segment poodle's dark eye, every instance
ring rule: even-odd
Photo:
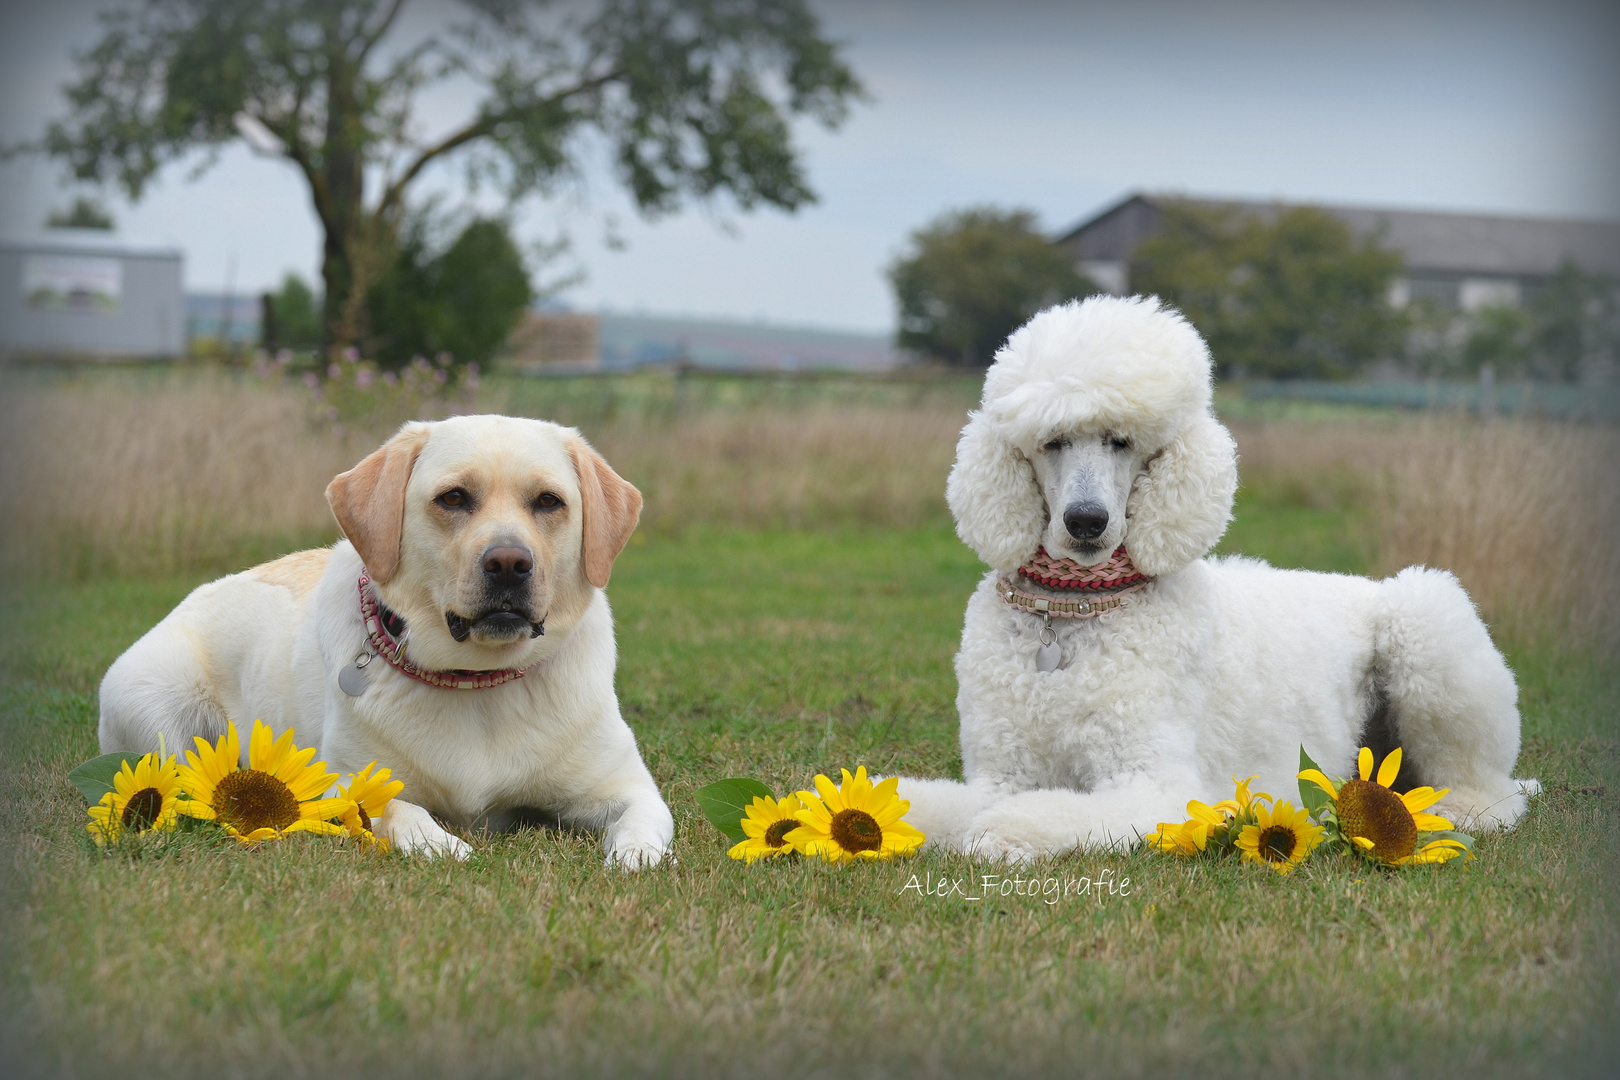
[[[462,489],[456,488],[447,491],[436,497],[435,502],[443,508],[455,510],[464,510],[472,508],[470,496]]]
[[[1109,436],[1109,442],[1114,450],[1125,450],[1130,448],[1130,443],[1128,439],[1115,436]]]
[[[1044,453],[1055,453],[1063,449],[1067,444],[1066,440],[1060,438],[1056,438],[1048,441],[1040,446],[1040,450]]]
[[[544,492],[535,499],[534,506],[536,510],[541,511],[553,510],[564,506],[563,502],[556,494],[549,492]]]

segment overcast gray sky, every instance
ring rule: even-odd
[[[590,172],[587,193],[519,208],[519,231],[535,239],[567,232],[587,279],[564,297],[578,307],[704,315],[888,331],[895,314],[883,271],[912,230],[943,210],[981,202],[1031,207],[1055,231],[1136,189],[1538,215],[1620,219],[1620,3],[1249,0],[1112,4],[841,2],[814,5],[873,95],[836,134],[807,125],[800,134],[819,204],[792,216],[768,211],[740,216],[698,209],[652,224],[641,222],[601,168]],[[290,167],[237,148],[195,183],[177,165],[134,207],[115,195],[107,200],[127,237],[183,247],[189,289],[220,289],[233,263],[239,293],[271,286],[289,269],[314,279],[319,235],[303,189]],[[99,36],[92,0],[26,4],[0,0],[0,142],[32,137],[65,108],[59,88],[73,76],[72,56]],[[30,233],[74,194],[55,165],[38,159],[0,164],[0,234]],[[467,91],[454,89],[422,104],[427,127],[446,127],[473,105]],[[453,204],[466,198],[453,165],[431,179]],[[603,243],[611,220],[627,244],[619,251]]]

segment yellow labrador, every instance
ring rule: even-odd
[[[373,828],[401,849],[464,856],[469,849],[434,819],[458,826],[500,828],[531,814],[569,826],[602,831],[608,862],[633,867],[660,862],[673,837],[673,821],[619,711],[613,685],[616,656],[611,613],[602,588],[638,520],[642,498],[572,428],[494,415],[405,424],[384,446],[332,481],[326,494],[347,539],[330,548],[300,552],[200,587],[114,663],[100,686],[102,751],[155,751],[161,732],[171,750],[223,735],[228,718],[243,732],[260,717],[278,734],[289,727],[336,772],[349,775],[376,759],[406,786]]]

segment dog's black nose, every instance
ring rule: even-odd
[[[1108,528],[1109,516],[1106,508],[1097,503],[1083,503],[1070,505],[1064,512],[1063,519],[1066,528],[1070,535],[1077,540],[1087,542],[1096,540]]]
[[[526,581],[533,571],[533,554],[527,547],[516,545],[495,545],[485,550],[482,557],[482,569],[486,578],[498,584],[516,584]]]

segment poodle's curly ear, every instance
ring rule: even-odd
[[[1236,446],[1230,434],[1209,412],[1198,414],[1149,464],[1146,472],[1136,480],[1128,505],[1126,544],[1132,561],[1145,575],[1158,576],[1173,573],[1207,553],[1220,539],[1230,520],[1237,479]]]
[[[994,569],[1011,572],[1035,554],[1047,522],[1045,507],[1031,464],[1018,450],[1001,436],[983,413],[973,412],[960,436],[954,465],[947,482],[946,495],[960,538]]]

